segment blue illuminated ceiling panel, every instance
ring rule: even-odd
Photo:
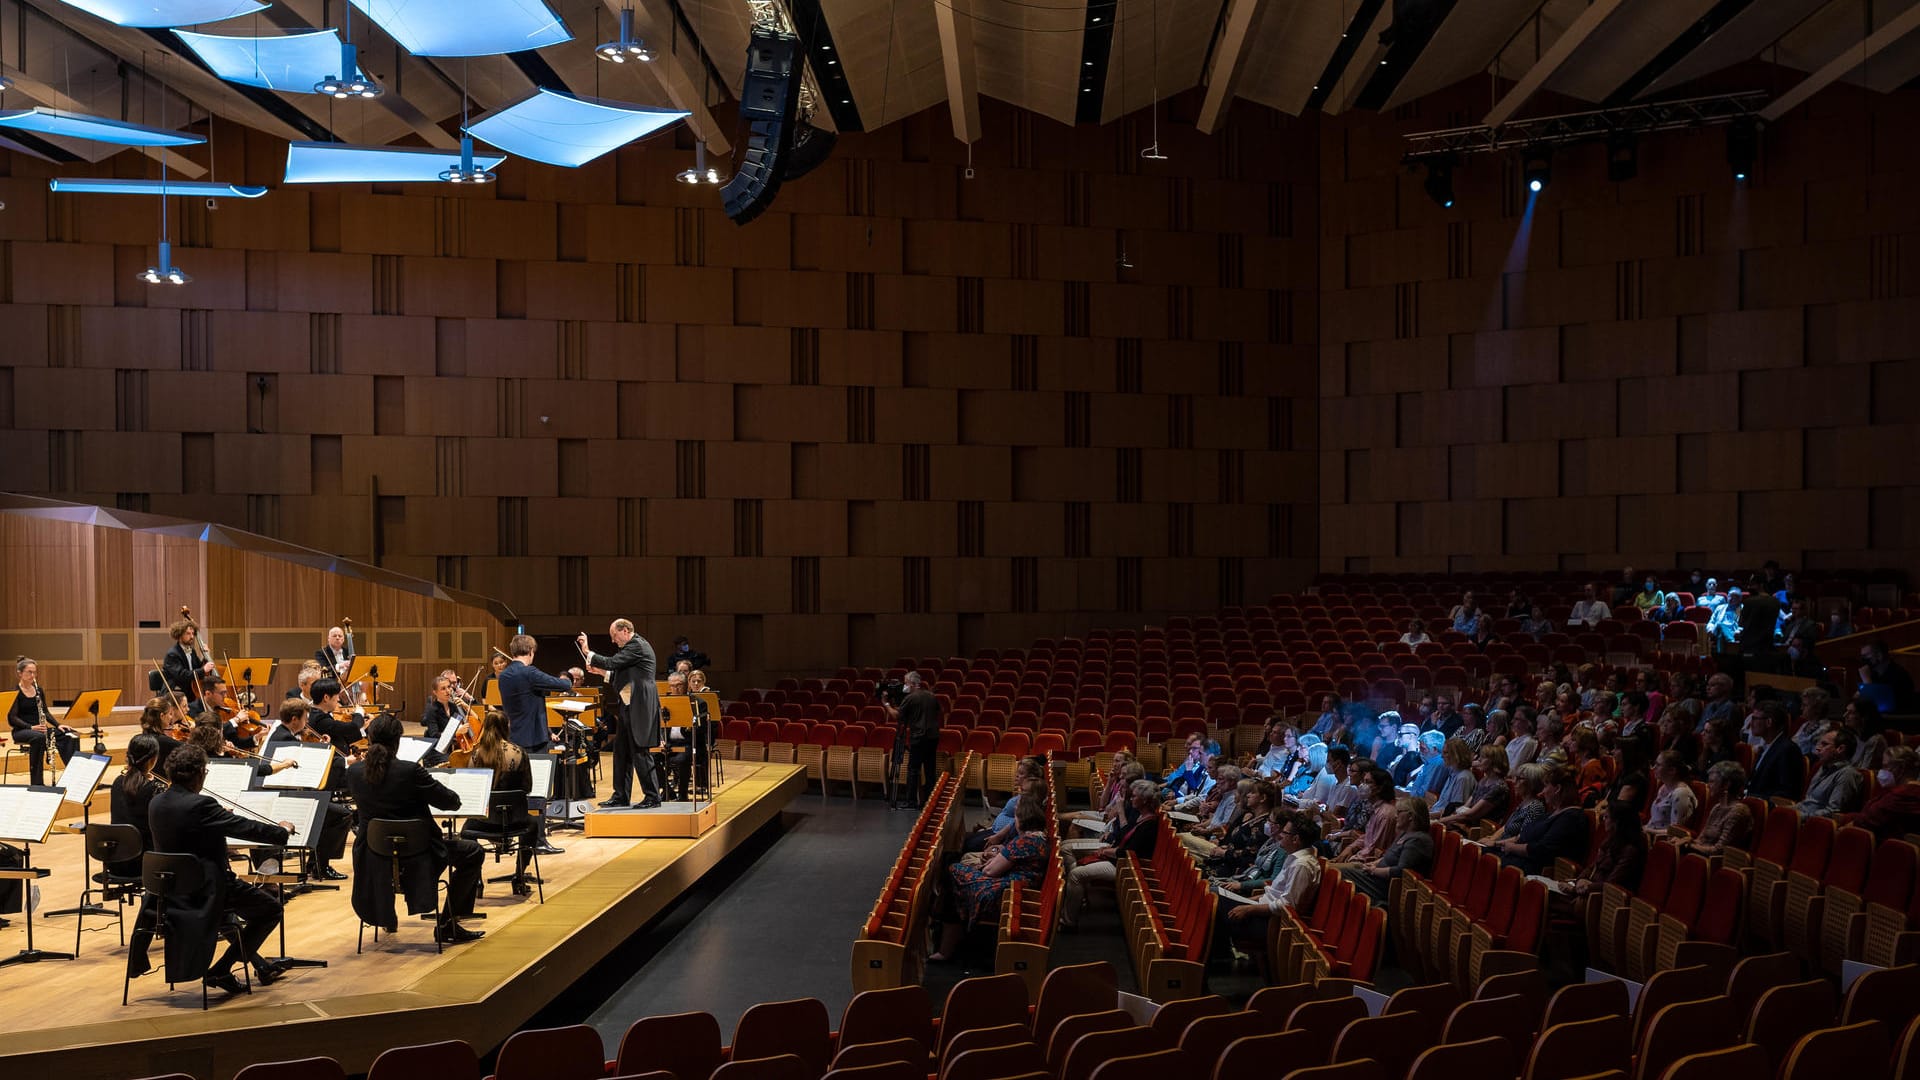
[[[170,180],[166,181],[77,178],[54,178],[49,183],[50,191],[69,193],[190,196],[197,197],[235,197],[251,199],[262,197],[268,192],[268,188],[211,182]]]
[[[470,125],[466,130],[478,139],[519,156],[563,167],[576,167],[689,116],[685,111],[654,108],[570,95],[542,88],[529,98]]]
[[[338,33],[330,29],[281,36],[245,37],[178,31],[174,33],[221,78],[229,82],[283,92],[311,93],[321,80],[341,74],[342,50]]]
[[[285,178],[287,183],[376,183],[440,181],[440,173],[460,163],[459,151],[381,146],[359,146],[337,143],[293,142],[289,147]],[[475,153],[473,162],[481,168],[491,170],[507,159],[503,154]]]
[[[256,0],[63,0],[67,4],[121,26],[161,28],[215,22],[261,10],[270,5]]]
[[[43,107],[34,107],[29,109],[0,111],[0,126],[41,134],[133,146],[177,146],[202,144],[205,138],[175,131]]]
[[[473,56],[501,54],[541,48],[570,40],[572,36],[560,18],[540,0],[351,0],[356,6],[411,53],[422,56]]]

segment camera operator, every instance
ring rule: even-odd
[[[905,746],[907,761],[907,778],[904,804],[895,801],[891,806],[909,808],[918,807],[923,787],[929,793],[933,785],[942,709],[938,698],[923,686],[919,672],[908,672],[902,680],[903,695],[896,703],[891,694],[883,695],[883,705],[896,728],[895,762],[899,758],[901,747]]]

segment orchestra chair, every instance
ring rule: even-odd
[[[925,1080],[926,1074],[924,1067],[906,1062],[894,1061],[854,1067],[830,1069],[822,1080]]]
[[[850,1046],[907,1037],[921,1045],[923,1059],[932,1050],[934,1034],[930,999],[923,987],[911,984],[898,987],[869,990],[855,994],[843,1012],[838,1031],[837,1047],[843,1050]]]
[[[166,902],[176,896],[185,897],[198,893],[206,884],[205,872],[196,856],[190,854],[147,852],[143,856],[142,887],[153,917],[152,935],[164,946],[161,961],[164,975],[165,951],[172,948],[172,925],[167,913]],[[235,950],[243,950],[242,937],[245,927],[243,921],[229,913],[216,931],[217,937],[231,942]],[[129,1004],[131,973],[123,973],[123,1006]],[[251,989],[251,965],[243,962],[240,966],[249,994]],[[202,1011],[210,1007],[206,984],[202,982]],[[169,992],[175,984],[169,983]]]
[[[1184,1076],[1187,1060],[1178,1049],[1170,1049],[1152,1053],[1122,1057],[1105,1062],[1094,1069],[1090,1080],[1168,1080],[1172,1077]]]
[[[1508,1078],[1517,1075],[1519,1058],[1510,1039],[1494,1036],[1470,1041],[1441,1043],[1417,1053],[1406,1075],[1406,1080],[1484,1080],[1489,1077]]]
[[[806,1063],[798,1056],[791,1054],[783,1054],[770,1057],[745,1059],[727,1062],[719,1067],[711,1076],[710,1080],[813,1080],[818,1074],[809,1072]]]
[[[345,1080],[346,1074],[338,1062],[329,1057],[310,1057],[286,1061],[256,1063],[245,1067],[235,1074],[234,1080]]]
[[[490,793],[487,818],[470,821],[460,832],[464,838],[474,840],[490,851],[496,864],[505,856],[516,855],[521,846],[529,844],[533,829],[531,820],[522,825],[512,824],[526,819],[528,807],[527,792],[494,790]],[[544,885],[539,866],[539,845],[531,844],[532,857],[530,881],[536,886],[539,903],[544,903]],[[489,884],[513,881],[513,874],[485,878]]]
[[[711,1014],[704,1012],[683,1013],[643,1017],[633,1022],[622,1036],[615,1061],[608,1065],[607,1072],[618,1075],[628,1075],[660,1070],[670,1071],[681,1077],[708,1077],[724,1060],[719,1024]]]
[[[831,1057],[831,1045],[828,1014],[824,1003],[813,997],[783,1001],[759,1003],[748,1009],[736,1024],[731,1045],[727,1052],[728,1059],[741,1061],[791,1055],[801,1060],[808,1080],[813,1080],[824,1072]]]
[[[143,885],[143,877],[135,875],[113,875],[106,867],[112,863],[130,860],[144,855],[144,846],[138,829],[131,825],[89,824],[85,827],[84,840],[88,857],[101,863],[102,869],[94,873],[82,893],[77,906],[83,914],[76,915],[76,938],[75,957],[79,956],[86,907],[96,894],[103,903],[114,903],[119,926],[120,945],[126,945],[124,918],[126,906],[137,901]]]
[[[926,1046],[912,1039],[904,1037],[890,1040],[852,1044],[841,1047],[830,1064],[829,1073],[864,1068],[875,1065],[894,1063],[910,1063],[924,1079],[928,1057]]]
[[[376,1057],[366,1076],[366,1080],[472,1080],[480,1075],[478,1058],[471,1046],[460,1039],[432,1043],[388,1048]]]
[[[1769,1077],[1773,1075],[1771,1063],[1764,1050],[1752,1044],[1743,1044],[1729,1048],[1685,1056],[1667,1067],[1660,1080],[1726,1080],[1730,1077]]]
[[[1889,1076],[1891,1047],[1887,1027],[1878,1021],[1868,1020],[1855,1024],[1816,1031],[1804,1037],[1795,1045],[1778,1072],[1779,1080],[1825,1080],[1830,1077],[1844,1077],[1848,1080],[1885,1080]]]
[[[1228,1046],[1214,1065],[1210,1074],[1213,1080],[1243,1080],[1248,1076],[1264,1075],[1274,1062],[1294,1061],[1306,1050],[1312,1038],[1304,1031],[1280,1031],[1238,1039]]]
[[[498,1051],[494,1071],[487,1080],[601,1080],[605,1075],[602,1040],[596,1029],[583,1023],[561,1027],[518,1031],[507,1038]]]
[[[1031,1042],[1024,1041],[1001,1046],[978,1048],[956,1055],[945,1064],[939,1074],[939,1080],[992,1080],[1034,1072],[1046,1072],[1045,1058],[1040,1048]]]
[[[1385,1069],[1375,1060],[1367,1058],[1342,1063],[1295,1069],[1283,1073],[1283,1080],[1389,1080]]]
[[[1155,1053],[1167,1048],[1157,1033],[1148,1027],[1127,1027],[1093,1032],[1082,1035],[1066,1049],[1058,1075],[1059,1080],[1091,1080],[1092,1073],[1103,1063],[1117,1058]]]
[[[396,899],[396,920],[399,907],[404,906],[403,863],[410,858],[428,856],[437,830],[434,821],[422,819],[374,819],[367,823],[366,841],[370,852],[390,861],[389,886]],[[445,887],[444,872],[436,886],[436,910],[426,917],[432,918],[437,926],[439,914],[439,890]],[[355,953],[363,952],[368,924],[361,921]],[[377,924],[374,928],[374,943],[379,944],[381,928]],[[444,952],[436,933],[435,938],[436,953]]]

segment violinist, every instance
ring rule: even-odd
[[[220,725],[209,720],[203,719],[196,724],[189,741],[194,745],[199,746],[209,759],[251,759],[255,775],[264,777],[298,767],[298,760],[291,757],[274,760],[252,754],[229,741]]]
[[[16,744],[26,748],[29,758],[31,785],[44,785],[44,767],[47,748],[50,743],[56,748],[63,763],[79,752],[80,742],[77,732],[53,721],[46,694],[37,682],[37,661],[21,655],[16,664],[18,694],[8,715],[12,738]]]
[[[185,742],[191,734],[193,725],[180,714],[178,699],[170,696],[153,697],[143,710],[139,721],[142,734],[150,736],[156,740],[158,757],[153,766],[155,771],[164,772],[165,762],[172,752]]]
[[[474,702],[484,702],[487,697],[487,689],[505,670],[510,662],[510,657],[496,648],[490,658],[488,671],[484,674],[475,688],[470,700]]]
[[[113,824],[133,826],[140,834],[142,851],[153,849],[153,839],[149,821],[149,807],[152,800],[167,785],[154,774],[160,767],[162,745],[154,735],[144,731],[129,740],[123,771],[114,782],[110,794],[110,819]],[[142,857],[137,855],[130,859],[104,865],[105,872],[112,876],[137,878],[141,875]]]
[[[197,698],[199,691],[196,683],[205,681],[215,675],[217,669],[210,658],[200,651],[198,640],[198,626],[190,619],[184,617],[171,625],[170,635],[176,644],[165,654],[161,665],[164,679],[175,692],[189,699]]]
[[[324,675],[308,687],[310,702],[309,727],[328,739],[336,749],[344,753],[351,751],[365,738],[361,725],[365,722],[365,712],[356,707],[350,709],[341,703],[342,685],[338,680]]]
[[[192,703],[187,710],[187,715],[197,721],[212,717],[218,719],[226,741],[241,749],[254,750],[257,740],[253,732],[259,729],[257,714],[241,709],[229,694],[229,688],[223,676],[216,674],[210,678],[202,680],[202,700]],[[249,730],[243,732],[240,727],[244,723]]]
[[[334,868],[333,862],[345,854],[345,843],[353,818],[353,811],[338,801],[329,801],[326,805],[326,818],[321,827],[320,842],[316,848],[314,877],[323,881],[340,881],[347,877]],[[290,700],[281,706],[279,723],[271,732],[262,751],[267,758],[273,758],[280,746],[306,743],[323,743],[329,740],[312,727],[312,708],[304,702]],[[345,791],[345,771],[349,759],[339,758],[334,763],[324,790]],[[339,723],[326,717],[328,724]]]

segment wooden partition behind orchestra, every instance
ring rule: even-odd
[[[40,678],[58,704],[82,690],[120,688],[123,706],[143,704],[148,698],[147,671],[173,643],[168,632],[182,605],[192,608],[213,658],[271,657],[279,661],[266,695],[274,705],[331,627],[351,616],[358,653],[399,657],[394,690],[380,692],[383,700],[406,703],[410,720],[423,705],[433,675],[450,666],[469,679],[494,646],[505,646],[515,618],[496,601],[224,527],[18,496],[0,498],[0,656],[30,655],[40,662]]]

